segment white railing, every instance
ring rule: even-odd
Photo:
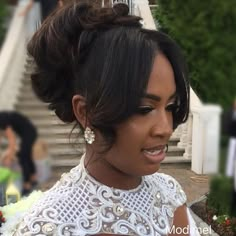
[[[0,110],[12,110],[16,101],[24,68],[25,58],[26,53],[25,52],[25,34],[26,36],[24,17],[19,17],[19,9],[20,8],[16,7],[13,17],[9,26],[9,29],[6,36],[1,49],[0,54]]]
[[[34,20],[36,20],[35,16],[40,16],[39,12],[32,12],[35,11],[39,11],[39,8],[34,7],[29,14],[25,16],[20,15],[25,6],[21,3],[24,1],[19,1],[19,4],[15,8],[13,16],[9,26],[9,28],[1,49],[0,52],[0,110],[13,110],[16,103],[20,88],[21,82],[23,78],[24,68],[26,60],[26,41],[30,34],[32,34],[32,25],[30,15],[34,17]],[[37,4],[34,5],[37,6]]]
[[[173,134],[173,137],[176,137],[180,139],[178,146],[185,149],[185,152],[183,156],[186,159],[191,159],[191,169],[198,174],[205,174],[216,173],[218,170],[219,148],[220,124],[220,118],[221,110],[220,106],[216,105],[206,105],[202,103],[194,91],[190,88],[190,112],[188,120],[185,124],[180,125]],[[142,17],[144,22],[144,28],[156,29],[156,25],[151,12],[149,5],[148,0],[133,0],[133,13]]]

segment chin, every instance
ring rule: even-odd
[[[160,164],[154,164],[156,165],[152,165],[148,167],[147,168],[144,172],[146,172],[142,175],[150,175],[154,174],[159,171],[160,167]]]

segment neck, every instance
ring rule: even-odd
[[[84,162],[84,165],[89,174],[95,179],[99,182],[107,186],[119,189],[128,190],[133,189],[140,185],[142,178],[143,177],[131,176],[122,172],[111,165],[101,156],[95,158],[94,156],[88,155],[86,154]]]

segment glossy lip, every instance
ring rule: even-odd
[[[155,147],[142,149],[142,152],[146,159],[153,163],[159,163],[164,160],[166,155],[165,152],[165,145],[160,145],[162,146],[157,146]],[[154,155],[153,154],[149,154],[148,151],[152,151],[153,150],[159,150],[161,151]]]

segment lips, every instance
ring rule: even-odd
[[[164,161],[165,155],[165,145],[160,145],[162,146],[157,146],[155,147],[142,149],[142,153],[143,153],[145,158],[149,161],[153,163],[160,163],[163,159]]]

